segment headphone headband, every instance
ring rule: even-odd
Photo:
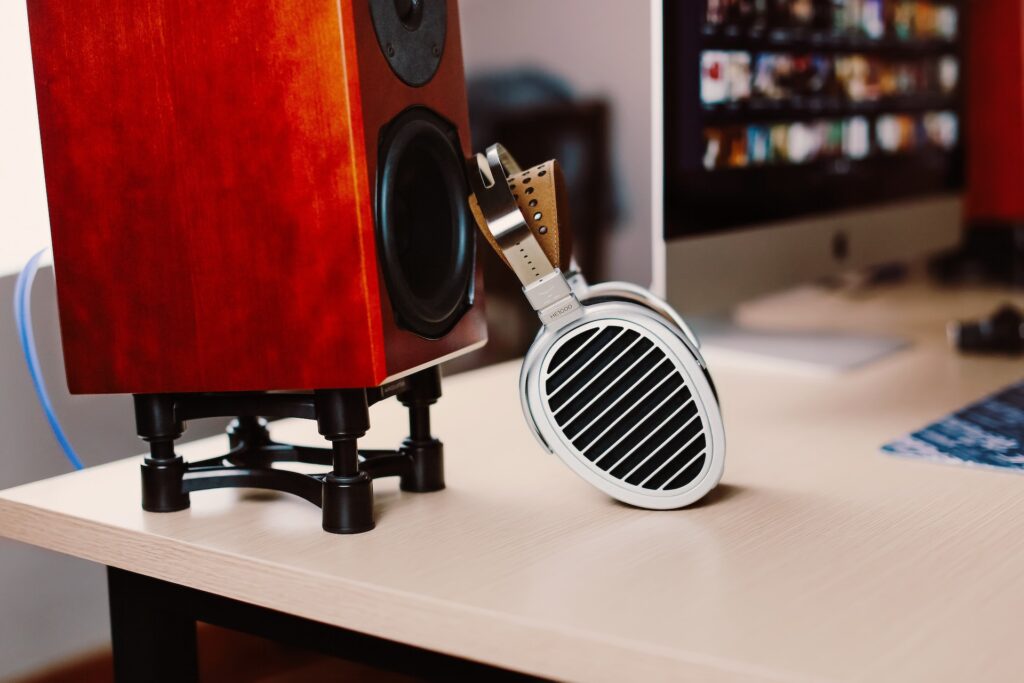
[[[487,148],[486,155],[479,154],[475,156],[478,173],[470,173],[473,187],[483,220],[481,227],[485,234],[492,236],[492,246],[496,246],[524,287],[529,285],[552,273],[555,269],[531,230],[514,197],[508,181],[510,175],[521,172],[518,164],[501,144],[494,144]]]
[[[494,144],[487,148],[486,154],[476,154],[476,172],[469,173],[475,199],[471,199],[471,207],[483,234],[520,280],[525,295],[545,325],[560,325],[578,318],[583,310],[559,267],[551,261],[520,209],[509,181],[511,174],[522,174],[519,165],[502,145]],[[553,243],[557,245],[558,223],[553,221],[550,228],[544,227],[551,235]]]

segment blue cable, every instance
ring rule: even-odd
[[[14,316],[27,367],[39,401],[51,428],[66,457],[76,470],[83,469],[83,465],[66,436],[56,416],[43,379],[34,337],[31,314],[31,293],[41,258],[47,250],[43,249],[31,257],[17,278],[14,296]]]

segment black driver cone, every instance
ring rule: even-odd
[[[460,146],[454,127],[428,110],[417,107],[402,113],[385,128],[381,139],[377,194],[377,234],[382,270],[398,326],[424,337],[435,339],[448,333],[472,304],[475,244],[472,216],[467,203],[469,193]]]

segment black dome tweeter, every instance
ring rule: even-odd
[[[400,20],[405,28],[411,31],[417,30],[422,22],[423,10],[423,0],[394,0],[395,8]]]
[[[457,134],[452,126],[428,110],[417,107],[400,114],[387,128],[381,141],[377,193],[377,232],[382,270],[398,325],[425,338],[437,339],[448,333],[472,304],[475,245],[474,222],[467,203],[469,193]]]
[[[423,86],[431,80],[439,67],[445,46],[447,22],[447,0],[369,0],[371,14],[375,32],[382,53],[396,75],[406,84],[415,87]]]

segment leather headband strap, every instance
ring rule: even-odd
[[[488,148],[486,155],[476,154],[476,169],[470,169],[470,179],[474,193],[470,198],[470,207],[484,236],[526,287],[558,267],[564,271],[568,268],[571,254],[568,231],[563,235],[559,226],[567,221],[568,210],[563,176],[557,162],[552,160],[523,171],[515,161],[499,143]]]

